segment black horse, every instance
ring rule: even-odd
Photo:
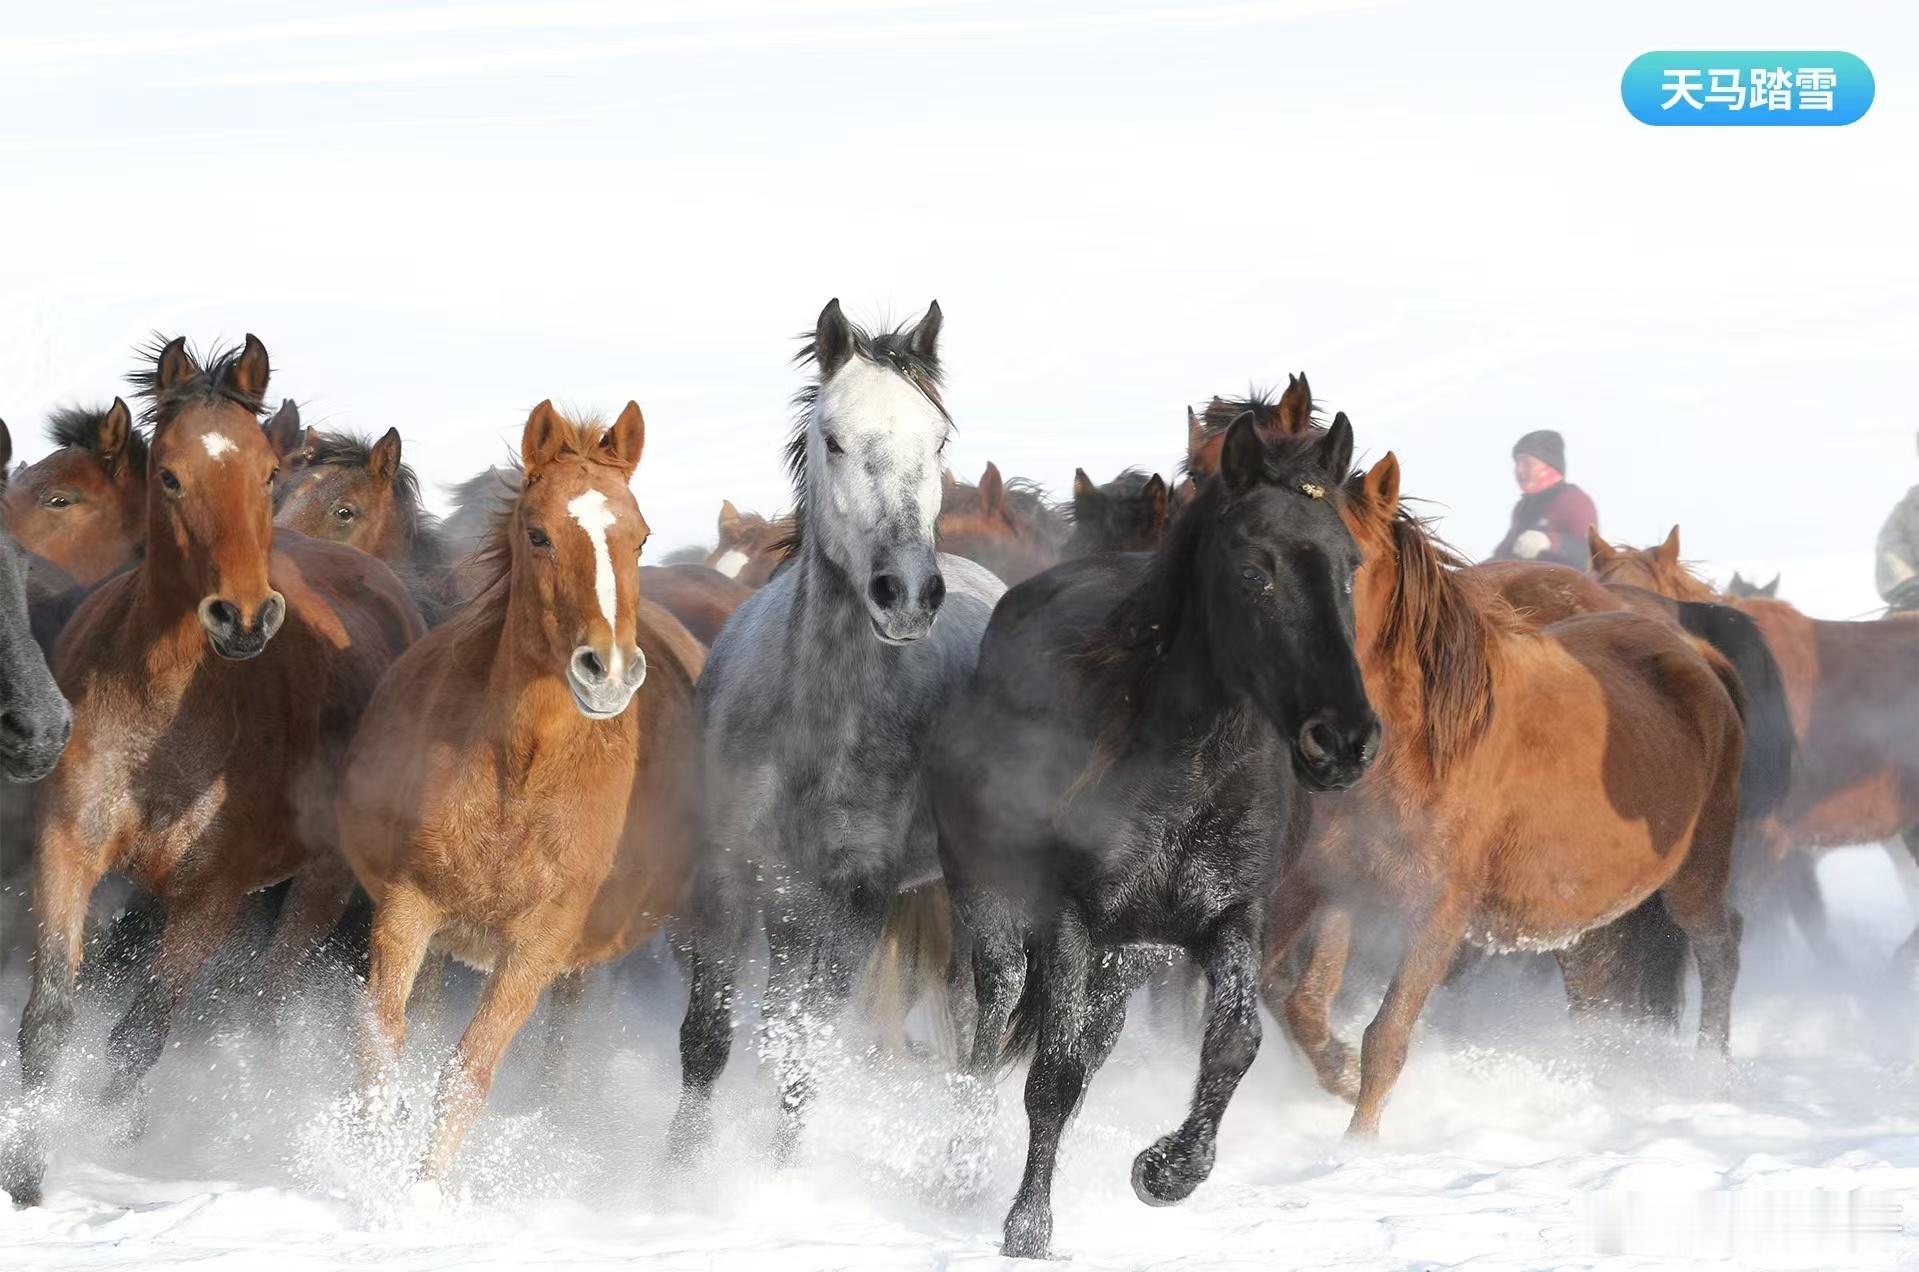
[[[1020,1050],[1035,1052],[1025,1091],[1031,1138],[1023,1182],[1004,1229],[1007,1256],[1044,1257],[1051,1239],[1050,1184],[1063,1127],[1122,1027],[1125,998],[1151,968],[1153,945],[1182,947],[1207,971],[1209,1000],[1197,1088],[1187,1121],[1136,1157],[1133,1187],[1149,1205],[1181,1201],[1211,1172],[1218,1121],[1257,1049],[1262,913],[1280,867],[1308,828],[1307,804],[1296,792],[1344,789],[1359,779],[1378,747],[1379,729],[1355,663],[1351,582],[1360,556],[1336,509],[1354,443],[1343,415],[1324,433],[1263,440],[1249,414],[1230,427],[1220,474],[1179,517],[1157,553],[1105,554],[1063,564],[1009,591],[994,613],[973,678],[940,721],[931,766],[942,861],[974,972],[979,1011],[970,1072],[982,1080]]]

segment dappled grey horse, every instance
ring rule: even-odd
[[[764,921],[770,955],[764,1039],[782,1084],[781,1156],[791,1154],[810,1094],[821,1028],[840,1012],[881,933],[890,900],[903,888],[936,877],[939,869],[924,761],[933,716],[975,664],[982,633],[1004,585],[980,565],[935,552],[934,529],[941,505],[941,452],[952,426],[939,394],[937,302],[913,327],[872,336],[847,321],[835,299],[826,306],[801,360],[816,365],[816,381],[801,392],[788,459],[796,490],[797,543],[786,567],[734,614],[712,649],[699,686],[707,758],[704,836],[680,950],[689,976],[689,1003],[680,1034],[684,1092],[672,1132],[676,1150],[694,1150],[707,1135],[710,1093],[731,1052],[735,983],[757,919]]]

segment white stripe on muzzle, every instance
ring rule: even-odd
[[[566,503],[567,511],[588,536],[593,546],[595,565],[595,590],[598,603],[611,635],[611,674],[617,681],[623,674],[623,657],[617,633],[617,585],[606,532],[616,521],[605,494],[597,490],[588,490]]]

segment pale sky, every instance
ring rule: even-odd
[[[1869,544],[1888,507],[1919,475],[1914,367],[1919,367],[1919,17],[1910,3],[1562,4],[1314,2],[1043,4],[821,2],[380,4],[187,2],[27,5],[8,2],[0,29],[0,412],[30,458],[51,405],[110,397],[148,331],[184,332],[201,345],[255,331],[310,422],[377,433],[394,424],[430,488],[498,459],[540,397],[613,412],[635,397],[650,426],[637,487],[659,549],[709,539],[720,499],[774,512],[789,498],[779,463],[798,333],[835,294],[856,318],[909,317],[936,296],[944,306],[954,468],[971,479],[989,458],[1064,495],[1076,464],[1103,480],[1128,463],[1170,471],[1182,452],[1185,404],[1306,369],[1323,403],[1350,412],[1364,453],[1399,452],[1408,490],[1446,506],[1446,533],[1475,554],[1497,541],[1511,507],[1510,442],[1531,427],[1557,427],[1610,535],[1644,542],[1683,522],[1687,554],[1715,561],[1838,561],[1831,585],[1870,600]],[[1625,113],[1618,80],[1633,56],[1657,48],[1845,49],[1873,67],[1879,96],[1863,122],[1843,129],[1648,129]]]

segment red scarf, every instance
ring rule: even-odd
[[[1536,494],[1553,486],[1564,480],[1563,473],[1540,461],[1533,480],[1521,486],[1523,493],[1527,495]]]

